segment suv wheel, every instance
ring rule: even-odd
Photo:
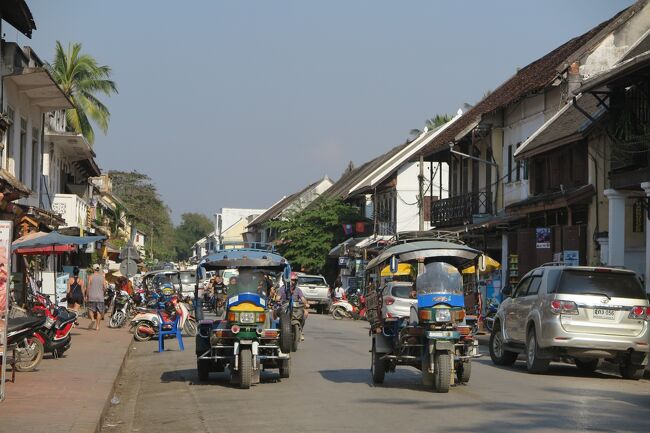
[[[625,361],[620,364],[620,370],[621,376],[625,379],[633,380],[637,380],[641,379],[644,375],[645,370],[645,366],[631,363],[629,361]]]
[[[531,329],[528,334],[527,338],[526,351],[526,355],[527,369],[529,373],[535,374],[539,374],[543,373],[547,371],[550,363],[550,359],[540,359],[538,355],[539,353],[539,348],[536,341],[536,337],[535,330]]]
[[[489,347],[490,356],[494,364],[502,366],[511,366],[517,361],[518,353],[505,350],[504,345],[503,335],[499,325],[497,324],[490,336]]]

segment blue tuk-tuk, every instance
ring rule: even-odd
[[[239,273],[237,282],[228,286],[225,317],[219,320],[201,320],[196,339],[197,368],[200,381],[207,381],[210,372],[223,372],[226,367],[231,371],[231,383],[236,383],[242,388],[248,388],[254,383],[259,383],[261,370],[279,369],[280,378],[288,378],[290,374],[290,347],[292,338],[289,318],[285,319],[286,315],[274,312],[271,306],[265,276],[270,275],[288,281],[290,273],[289,263],[281,256],[269,250],[246,248],[238,248],[219,251],[202,259],[197,268],[197,276],[206,271],[222,271],[228,269],[237,269]]]
[[[417,238],[400,241],[384,250],[367,265],[368,272],[378,272],[388,264],[395,272],[400,262],[410,263],[417,271],[412,296],[414,302],[408,317],[383,316],[382,290],[367,294],[368,319],[371,324],[371,369],[373,382],[377,384],[383,383],[386,372],[394,372],[398,365],[412,366],[421,370],[423,384],[434,388],[435,392],[447,392],[452,384],[469,382],[471,372],[471,359],[480,356],[478,352],[478,342],[474,337],[475,329],[465,320],[464,298],[462,270],[473,265],[480,269],[485,258],[481,252],[469,247],[457,240],[446,236],[442,238]]]

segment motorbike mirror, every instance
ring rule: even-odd
[[[478,259],[478,270],[481,272],[485,272],[487,268],[487,260],[485,255],[483,254],[481,254]]]

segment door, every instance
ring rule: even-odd
[[[531,282],[531,277],[526,277],[519,282],[513,294],[511,301],[504,312],[505,320],[506,322],[504,328],[506,329],[507,339],[511,341],[520,342],[524,341],[523,336],[525,332],[520,330],[522,321],[521,316],[523,314],[522,305],[527,294],[528,289]]]
[[[530,283],[525,293],[517,299],[517,310],[516,314],[517,320],[517,339],[520,341],[526,341],[526,329],[530,313],[537,303],[538,295],[542,280],[542,273],[537,275],[533,275],[530,279]]]

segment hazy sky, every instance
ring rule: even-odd
[[[221,207],[266,207],[326,174],[336,181],[350,159],[358,165],[403,142],[411,128],[421,128],[425,120],[437,113],[453,113],[466,101],[472,103],[530,62],[630,5],[632,0],[458,1],[299,1],[59,0],[27,0],[38,26],[31,41],[5,25],[7,38],[33,47],[42,59],[51,61],[56,40],[82,42],[84,50],[112,67],[120,94],[106,100],[112,114],[109,134],[96,137],[95,148],[101,169],[138,170],[152,177],[177,222],[183,212],[196,211],[211,215]]]

